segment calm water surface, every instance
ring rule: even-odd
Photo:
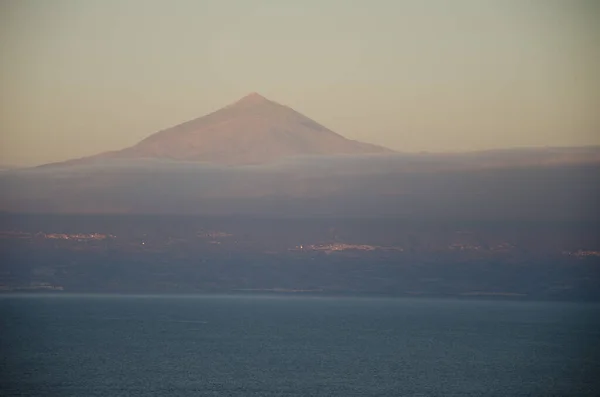
[[[599,396],[600,390],[600,308],[597,304],[481,301],[298,297],[276,296],[95,296],[77,295],[26,296],[0,295],[0,395],[28,396]]]

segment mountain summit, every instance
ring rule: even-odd
[[[394,152],[383,147],[347,139],[288,107],[269,100],[257,93],[251,93],[234,103],[212,113],[155,133],[133,146],[117,151],[108,152],[89,157],[69,161],[61,164],[76,164],[98,159],[131,159],[148,158],[193,161],[238,165],[267,163],[294,156],[352,154],[382,154]]]

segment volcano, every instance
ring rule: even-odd
[[[264,164],[296,156],[314,156],[380,154],[393,153],[391,149],[348,139],[336,133],[290,108],[267,99],[257,93],[251,93],[234,103],[212,113],[155,133],[132,146],[124,149],[54,164],[84,164],[90,161],[113,159],[161,159],[202,162],[231,165],[241,165]]]

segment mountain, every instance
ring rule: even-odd
[[[295,156],[316,156],[346,154],[377,154],[394,153],[391,150],[378,146],[347,139],[288,107],[269,100],[256,93],[251,93],[238,101],[213,113],[155,133],[133,146],[120,150],[54,164],[84,164],[92,161],[110,159],[161,159],[204,162],[231,165],[264,164]]]
[[[463,153],[394,153],[387,149],[346,139],[291,109],[268,100],[257,94],[252,94],[231,105],[208,115],[159,132],[126,149],[42,167],[0,171],[0,211],[31,213],[171,214],[212,216],[227,214],[274,217],[396,217],[411,219],[594,220],[600,220],[596,203],[600,201],[600,186],[597,182],[600,169],[600,147],[550,148],[519,148]]]

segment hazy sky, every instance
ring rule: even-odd
[[[371,1],[323,0],[0,0],[0,164],[30,165],[61,160],[128,146],[160,129],[209,113],[253,91],[293,108],[345,136],[405,151],[448,151],[520,146],[600,144],[600,8],[595,1],[455,0]]]

